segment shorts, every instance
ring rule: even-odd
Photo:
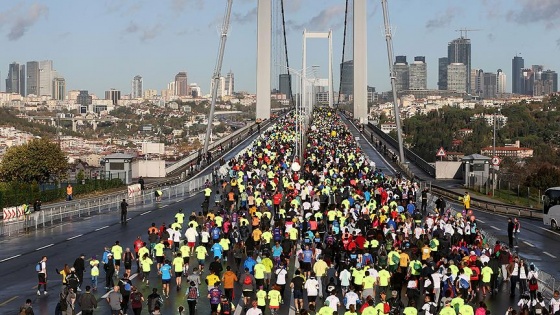
[[[44,284],[48,283],[46,281],[46,277],[45,273],[38,273],[38,284]]]
[[[162,279],[162,284],[169,284],[170,283],[170,279]]]
[[[294,299],[303,299],[303,291],[301,290],[295,290],[294,289],[293,294]]]
[[[184,264],[188,265],[190,260],[190,257],[183,257],[183,264]]]
[[[311,296],[309,294],[307,298],[309,302],[315,302],[317,297],[318,296]]]
[[[156,256],[156,262],[160,264],[163,264],[164,262],[164,256]]]
[[[269,280],[271,279],[271,272],[265,272],[264,275],[265,275],[264,279]]]
[[[143,276],[145,279],[149,278],[150,272],[152,270],[146,270],[148,271],[143,271]]]
[[[361,292],[362,290],[362,285],[354,284],[353,287],[354,285],[355,292]]]
[[[192,248],[191,249],[195,247],[195,242],[189,242],[187,243],[188,247]]]
[[[132,263],[130,262],[125,262],[124,264],[124,268],[128,270],[129,269],[131,269]]]
[[[246,290],[242,291],[243,296],[246,297],[251,297],[253,293],[253,291],[244,291]]]
[[[270,309],[278,309],[281,307],[277,306],[270,306]]]
[[[114,262],[115,266],[120,266],[121,262],[121,260],[119,259],[115,259]]]
[[[199,266],[204,266],[205,262],[205,260],[203,259],[198,259],[198,262]]]
[[[302,262],[301,265],[301,269],[306,272],[312,271],[311,270],[311,263],[307,262]]]
[[[175,272],[175,277],[182,277],[183,272]]]

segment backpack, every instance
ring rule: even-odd
[[[158,297],[153,297],[148,301],[149,307],[150,310],[154,310],[156,306],[160,306],[163,305],[163,300],[161,296],[156,296]]]
[[[400,263],[400,259],[399,255],[394,255],[394,253],[391,257],[391,262],[394,264],[398,264]]]
[[[197,289],[195,286],[191,286],[193,287],[190,287],[187,295],[187,299],[190,300],[196,300],[198,298],[198,294]]]
[[[389,303],[388,302],[384,302],[383,306],[383,310],[384,314],[389,314],[391,310],[391,307]]]
[[[437,311],[436,304],[434,302],[430,302],[429,305],[429,310],[428,310],[430,314],[435,315],[436,315]]]
[[[66,294],[64,293],[60,293],[59,297],[59,301],[58,303],[60,306],[60,311],[62,312],[67,311],[68,305],[66,301]]]
[[[42,271],[41,261],[40,263],[39,261],[36,265],[36,272],[38,272]]]
[[[221,302],[221,314],[228,315],[231,313],[231,305],[229,301],[225,301],[227,302]]]
[[[251,276],[247,275],[246,275],[243,282],[244,285],[251,285],[252,283],[252,281]]]
[[[414,260],[413,266],[414,270],[419,272],[420,271],[422,270],[422,264],[416,260],[415,262]]]
[[[21,308],[20,306],[20,310],[19,315],[25,315],[27,314],[27,310],[30,308],[26,306],[22,306]]]

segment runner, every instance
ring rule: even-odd
[[[40,289],[41,291],[41,286],[43,286],[43,294],[47,296],[47,262],[47,256],[42,256],[41,260],[37,263],[36,269],[38,276],[38,286],[37,295],[40,296],[41,294]]]

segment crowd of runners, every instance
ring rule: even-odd
[[[292,298],[294,314],[347,315],[406,314],[479,315],[488,314],[486,303],[502,289],[508,289],[515,302],[505,314],[558,314],[560,307],[559,292],[546,302],[538,288],[538,272],[533,265],[528,265],[504,244],[488,244],[466,202],[464,212],[453,213],[439,200],[436,207],[430,207],[427,190],[420,190],[417,184],[398,175],[390,176],[379,169],[362,151],[347,128],[333,110],[319,109],[314,112],[302,156],[296,156],[295,118],[290,113],[265,131],[247,148],[220,167],[218,181],[204,189],[204,202],[188,215],[179,210],[170,224],[151,223],[129,247],[116,240],[100,254],[85,260],[85,254],[56,271],[62,276],[64,288],[60,294],[59,308],[62,314],[72,314],[78,303],[83,315],[92,314],[97,305],[96,291],[104,293],[114,315],[131,312],[138,315],[147,307],[149,314],[159,314],[172,288],[185,297],[179,312],[200,313],[196,306],[204,299],[208,300],[211,314],[233,315],[238,299],[235,292],[242,292],[240,304],[247,315],[276,314],[281,306],[289,306]],[[47,294],[46,282],[47,258],[43,257],[37,268],[40,290]],[[104,289],[97,284],[100,276],[105,276]],[[142,292],[151,288],[151,293],[145,297]]]

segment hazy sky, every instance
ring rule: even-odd
[[[220,28],[227,0],[58,0],[18,1],[0,0],[0,68],[3,91],[9,62],[52,59],[56,70],[65,77],[68,89],[87,89],[100,96],[105,89],[114,88],[122,90],[124,94],[130,93],[132,77],[139,74],[144,77],[144,88],[163,89],[178,71],[188,71],[188,82],[197,82],[207,94],[217,54]],[[560,70],[560,0],[388,0],[393,31],[395,55],[407,55],[410,62],[417,55],[425,55],[428,66],[428,88],[437,88],[437,58],[447,55],[447,43],[460,35],[455,30],[461,28],[480,29],[469,33],[472,43],[472,67],[494,72],[501,67],[508,76],[508,90],[511,89],[511,60],[518,52],[525,60],[525,65],[542,64],[548,69]],[[285,0],[289,55],[292,68],[301,68],[301,35],[304,28],[313,31],[333,30],[334,68],[335,87],[338,91],[339,64],[341,59],[345,0]],[[236,90],[255,92],[256,53],[256,0],[234,0],[230,35],[228,39],[222,74],[232,69],[236,77]],[[380,91],[389,90],[388,69],[380,1],[369,0],[368,5],[368,83]],[[317,64],[319,76],[327,77],[327,41],[309,40],[308,65]]]

